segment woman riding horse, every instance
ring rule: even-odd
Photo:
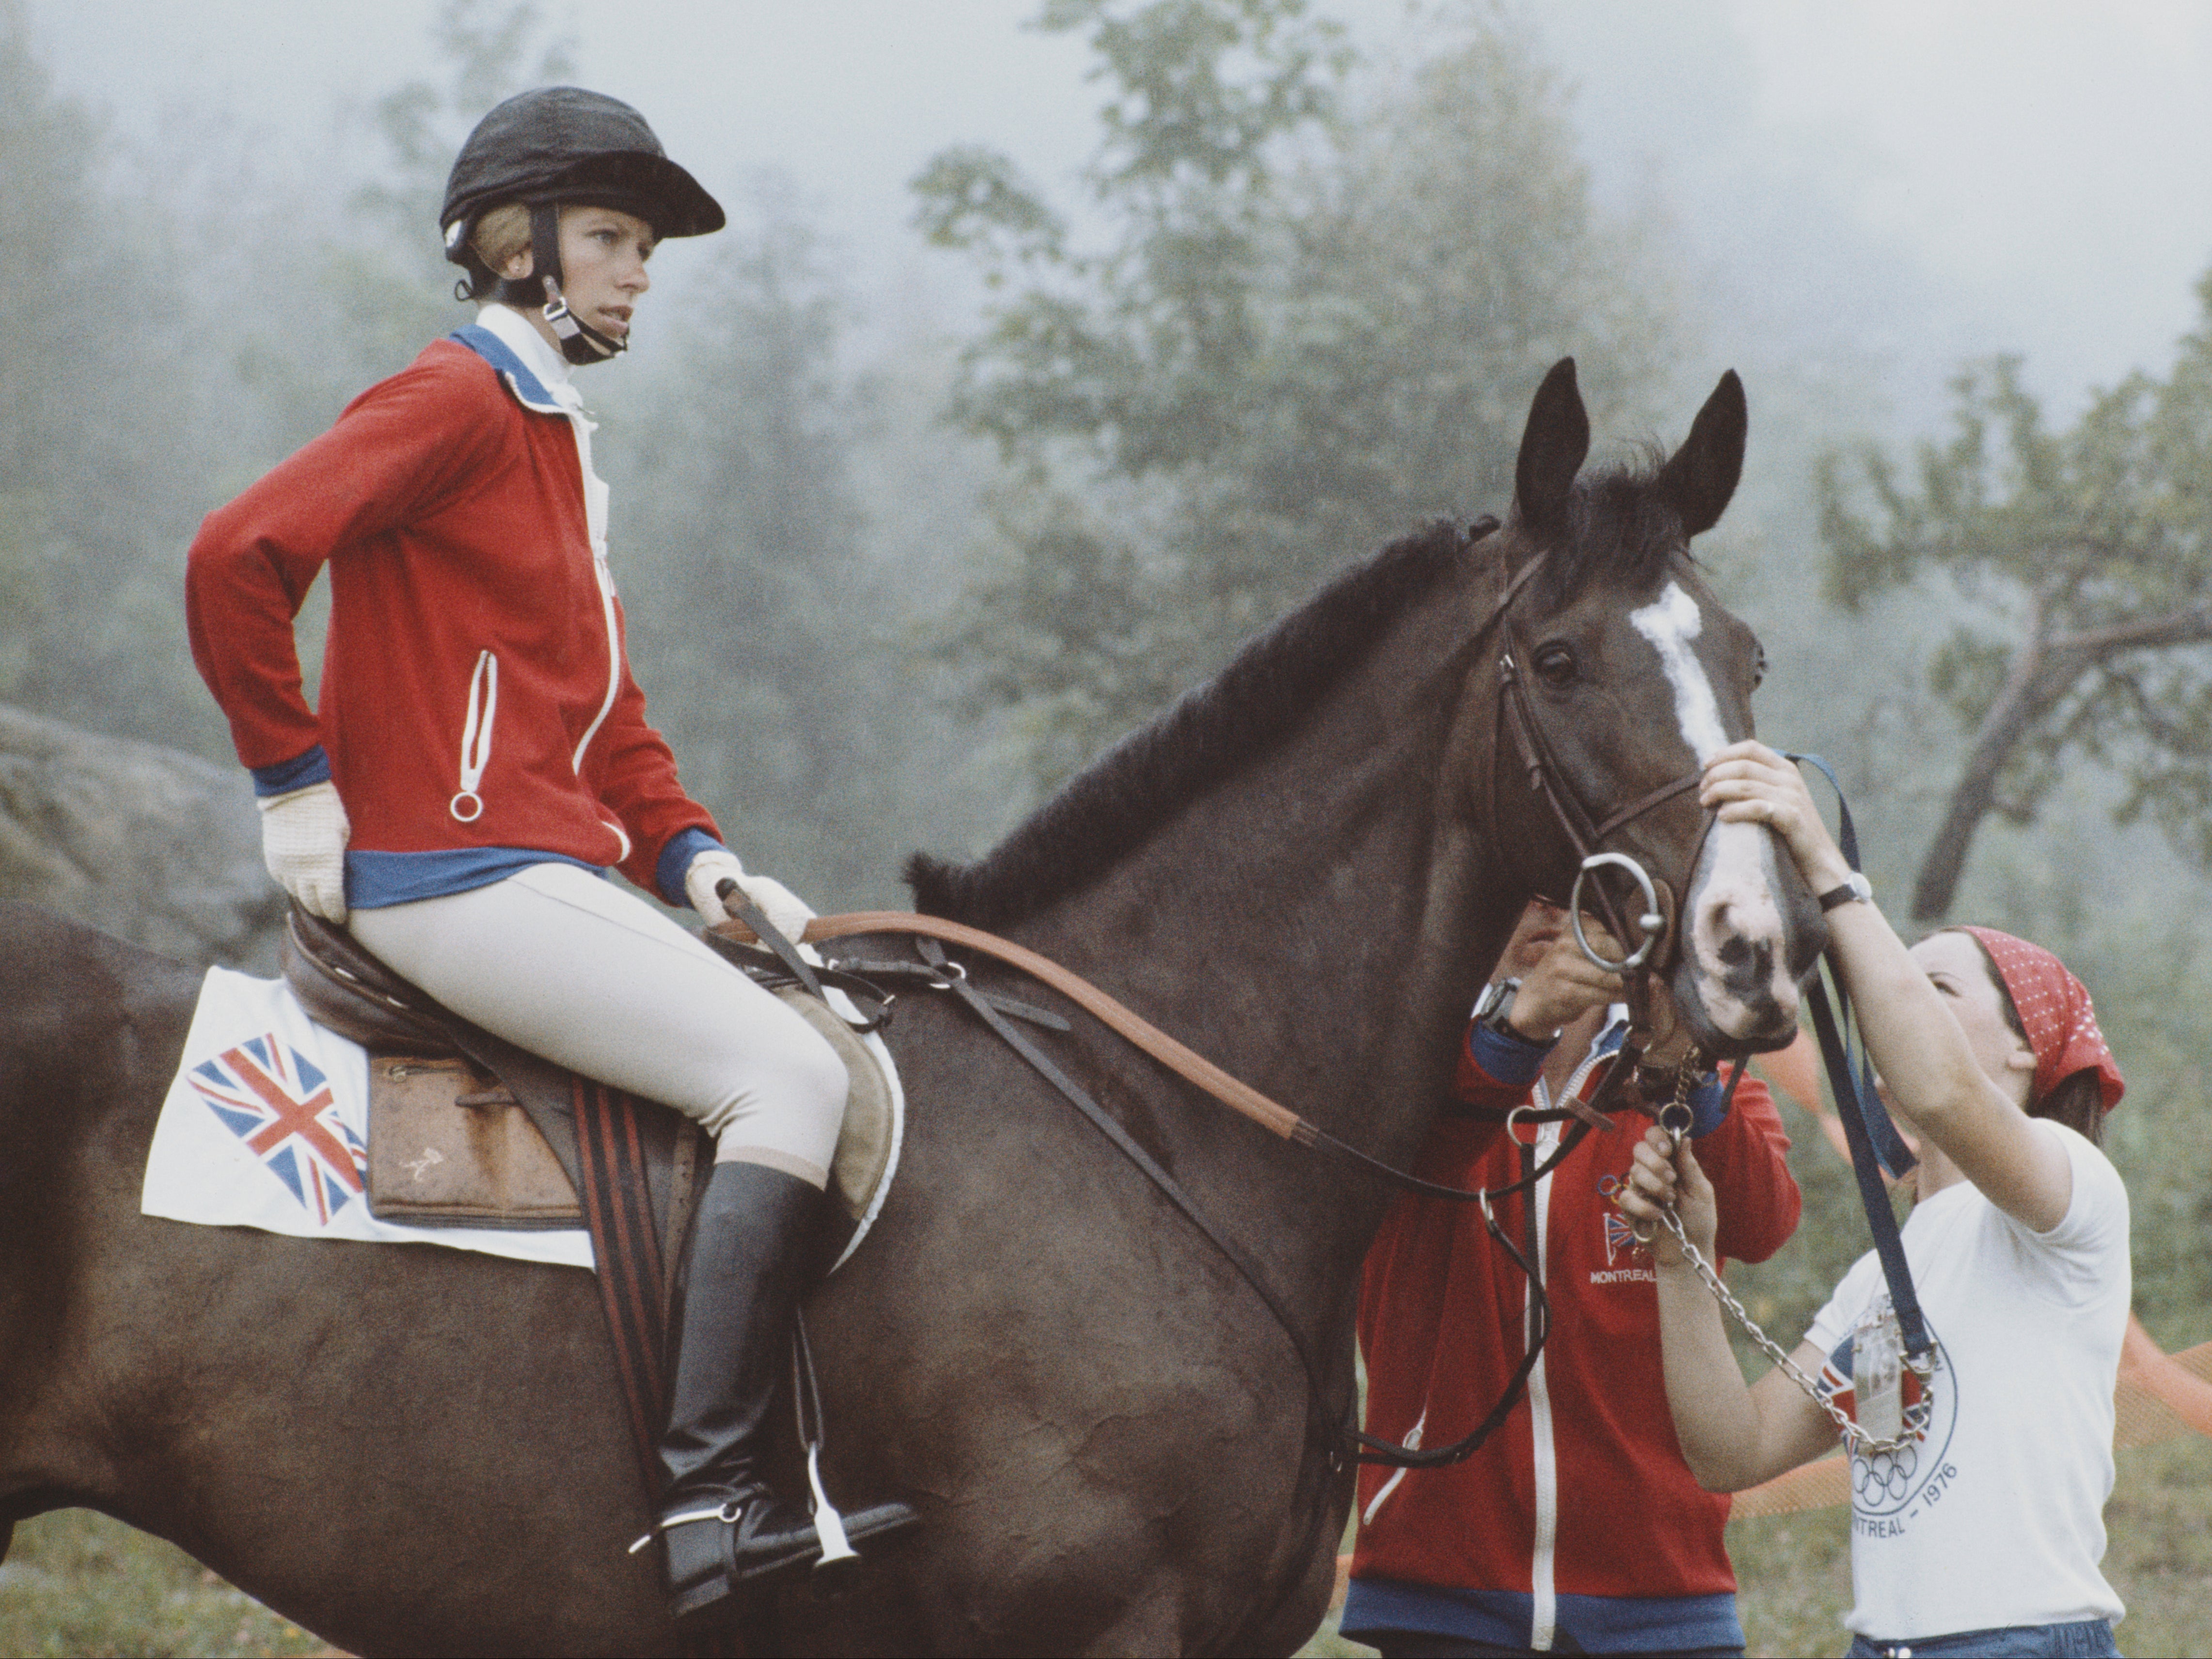
[[[255,780],[269,871],[303,908],[351,928],[373,952],[464,1018],[581,1074],[678,1108],[714,1136],[717,1154],[690,1252],[659,1499],[668,1593],[679,1615],[726,1603],[736,1583],[813,1560],[822,1549],[812,1517],[769,1492],[759,1447],[845,1106],[843,1065],[805,1022],[648,904],[603,879],[611,864],[644,888],[719,922],[730,881],[793,937],[813,913],[778,882],[744,871],[706,809],[688,797],[628,664],[607,548],[608,492],[592,466],[590,421],[570,372],[623,351],[658,241],[720,230],[725,214],[627,104],[571,87],[511,98],[482,119],[455,160],[440,222],[477,318],[350,403],[334,427],[207,519],[190,553],[188,609],[193,653]],[[309,586],[327,563],[333,596],[319,712],[303,699],[292,624]],[[913,1521],[905,1505],[884,1505],[847,1518],[854,1541]]]

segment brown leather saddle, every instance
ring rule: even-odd
[[[368,1203],[378,1218],[416,1226],[519,1228],[583,1226],[576,1078],[570,1071],[473,1026],[395,973],[343,929],[293,907],[281,950],[284,978],[313,1020],[360,1044],[369,1052]],[[764,957],[759,977],[821,1032],[845,1059],[854,1081],[819,1245],[825,1268],[847,1246],[890,1167],[897,1130],[890,1087],[866,1050],[827,1005],[783,982]],[[672,1280],[713,1154],[703,1131],[672,1108],[640,1100],[635,1119],[650,1207]]]
[[[381,962],[344,930],[294,906],[280,953],[285,979],[313,1020],[362,1044],[370,1055],[368,1199],[379,1219],[419,1226],[541,1228],[582,1226],[575,1078],[565,1069],[494,1036],[445,1008]],[[642,1162],[659,1236],[678,1244],[688,1229],[691,1202],[710,1165],[702,1131],[672,1108],[653,1106],[638,1113]]]

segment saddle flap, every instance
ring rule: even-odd
[[[368,1192],[371,1210],[379,1219],[421,1226],[494,1226],[510,1228],[560,1228],[582,1226],[583,1213],[568,1175],[526,1111],[491,1076],[458,1057],[379,1056],[371,1058]]]
[[[772,991],[826,1039],[846,1068],[848,1078],[848,1101],[842,1126],[833,1157],[829,1196],[837,1214],[828,1221],[841,1249],[875,1199],[895,1154],[896,1117],[890,1087],[874,1054],[832,1007],[798,986],[780,984]]]

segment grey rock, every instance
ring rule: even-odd
[[[268,967],[283,913],[283,895],[262,867],[258,820],[246,774],[167,748],[102,736],[0,704],[0,895],[43,904],[131,942],[187,961]]]

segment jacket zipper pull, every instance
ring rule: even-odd
[[[489,757],[497,696],[497,658],[489,648],[481,651],[471,677],[462,738],[459,790],[449,803],[449,813],[458,822],[471,823],[481,816],[484,806],[478,790]]]

